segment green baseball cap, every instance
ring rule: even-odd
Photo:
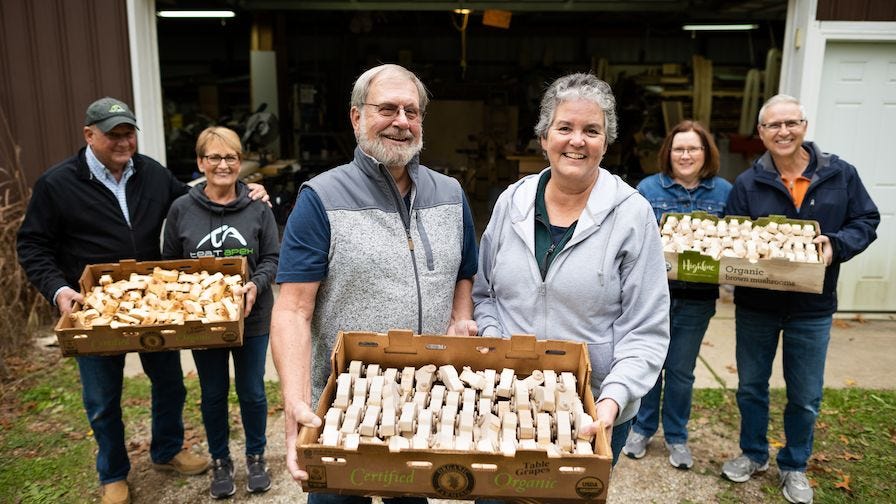
[[[105,133],[120,124],[129,124],[137,127],[135,116],[127,104],[114,98],[108,97],[104,97],[92,103],[87,109],[86,113],[85,126],[94,125]]]

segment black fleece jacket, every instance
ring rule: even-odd
[[[49,301],[60,287],[67,286],[79,291],[78,280],[86,264],[111,263],[126,259],[142,261],[159,260],[161,256],[159,239],[163,221],[172,202],[189,188],[173,176],[170,171],[151,158],[140,154],[134,154],[134,173],[127,183],[126,196],[130,218],[129,226],[113,193],[92,176],[85,159],[86,148],[82,148],[76,155],[47,170],[37,181],[22,224],[17,235],[17,250],[19,261],[30,281]]]

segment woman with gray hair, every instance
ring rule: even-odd
[[[535,130],[550,166],[511,185],[498,200],[480,244],[479,271],[474,286],[475,318],[482,336],[507,336],[517,333],[535,334],[538,338],[581,341],[587,343],[592,368],[591,385],[596,402],[596,422],[587,428],[593,432],[601,425],[610,437],[615,464],[643,396],[653,387],[664,361],[669,341],[669,294],[660,238],[651,206],[637,191],[599,165],[609,145],[617,136],[616,102],[609,85],[590,74],[578,73],[558,78],[545,92]]]

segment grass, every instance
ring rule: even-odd
[[[70,503],[95,502],[97,489],[94,461],[95,445],[81,405],[77,368],[73,359],[62,359],[33,370],[13,387],[6,387],[0,402],[0,502],[33,503]],[[896,391],[849,388],[826,390],[815,438],[815,451],[807,472],[815,487],[817,503],[893,502],[896,484],[892,477],[892,468],[896,466]],[[149,424],[148,414],[150,398],[149,383],[145,378],[126,378],[123,407],[131,456],[148,456]],[[721,389],[700,389],[695,391],[693,421],[709,422],[713,428],[736,438],[739,422],[733,391]],[[188,441],[201,442],[204,438],[199,409],[199,385],[195,375],[185,378],[188,396],[184,414]],[[772,406],[769,436],[773,444],[784,439],[780,413],[785,399],[784,390],[772,390]],[[241,442],[236,395],[231,392],[231,419],[235,441]],[[279,390],[276,383],[267,383],[270,410],[280,410]],[[739,503],[736,492],[726,491],[716,496],[718,503]],[[784,502],[775,486],[762,489],[769,502]]]
[[[892,469],[896,464],[896,391],[848,388],[844,389],[826,389],[819,417],[816,424],[814,450],[806,473],[815,491],[815,503],[895,502],[896,482],[892,477]],[[708,421],[717,429],[729,432],[735,440],[739,431],[739,416],[733,391],[722,389],[697,389],[694,394],[692,421]],[[769,439],[773,449],[783,446],[784,436],[782,416],[786,398],[784,389],[771,389]],[[776,485],[762,488],[769,502],[784,502]],[[732,492],[717,495],[718,502],[731,503],[740,502]]]
[[[15,389],[5,388],[0,403],[0,502],[11,503],[57,504],[95,502],[98,494],[98,482],[94,466],[96,446],[82,406],[76,361],[66,357],[21,380]],[[148,456],[149,436],[150,383],[145,377],[125,378],[122,406],[130,457]],[[205,438],[199,407],[200,390],[197,376],[187,376],[185,380],[187,399],[184,410],[185,438],[186,443],[202,442]],[[231,386],[231,436],[235,442],[242,442],[237,396]],[[278,383],[267,382],[269,410],[281,409]]]

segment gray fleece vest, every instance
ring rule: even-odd
[[[461,262],[463,245],[463,192],[457,181],[418,164],[417,157],[407,167],[412,180],[411,207],[408,211],[388,170],[356,148],[354,161],[330,170],[305,183],[317,193],[327,214],[331,231],[327,277],[320,283],[312,324],[312,396],[315,404],[321,394],[331,370],[330,357],[339,331],[369,331],[384,332],[394,328],[410,329],[420,334],[444,334],[450,318],[454,291]]]

